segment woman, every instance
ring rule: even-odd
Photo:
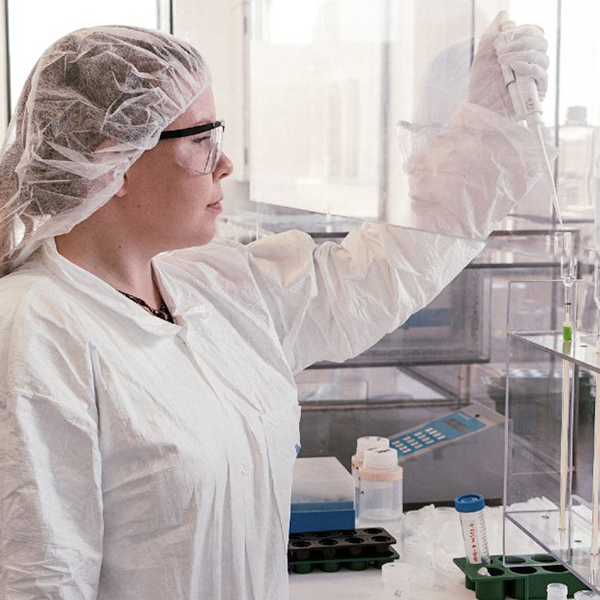
[[[212,239],[222,200],[221,180],[232,172],[232,164],[221,150],[222,128],[215,110],[207,68],[195,49],[169,35],[128,27],[102,27],[80,30],[57,41],[37,63],[20,98],[0,167],[2,175],[0,222],[5,276],[0,279],[0,364],[2,545],[0,599],[180,600],[281,600],[287,597],[286,555],[292,468],[299,445],[299,412],[293,375],[317,360],[343,360],[363,351],[429,301],[477,254],[483,243],[365,224],[342,243],[316,247],[307,234],[290,232],[245,245]],[[484,37],[473,71],[471,101],[458,113],[451,132],[414,165],[413,184],[419,195],[433,198],[443,188],[448,198],[469,205],[472,182],[484,179],[486,208],[474,212],[470,234],[485,235],[517,199],[533,191],[540,171],[530,133],[495,112],[510,109],[492,46],[495,32]],[[538,34],[527,34],[506,56],[518,60],[526,50],[544,88],[546,60]],[[432,164],[447,175],[431,179]],[[484,152],[473,156],[474,143]]]

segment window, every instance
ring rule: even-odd
[[[51,2],[44,0],[8,0],[8,21],[11,110],[13,110],[28,74],[44,50],[56,40],[71,31],[88,26],[118,24],[154,28],[159,27],[159,2],[155,0],[104,0],[100,2],[82,2],[78,0],[55,0]]]

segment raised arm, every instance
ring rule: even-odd
[[[330,242],[317,246],[308,235],[295,231],[269,237],[251,243],[247,249],[250,266],[271,314],[287,358],[295,373],[320,360],[342,361],[361,353],[397,327],[416,311],[428,304],[484,247],[484,238],[519,200],[546,192],[535,136],[522,127],[482,107],[467,104],[459,110],[451,128],[436,140],[411,166],[411,189],[414,202],[426,207],[423,212],[454,220],[460,237],[380,225],[366,224],[349,234],[341,244]]]
[[[262,239],[251,244],[247,250],[250,267],[267,305],[289,363],[295,373],[320,360],[342,361],[361,353],[433,299],[484,246],[484,240],[499,222],[518,202],[550,198],[548,184],[542,178],[544,160],[535,135],[513,121],[514,113],[499,63],[527,72],[535,80],[542,97],[547,87],[547,45],[540,29],[530,26],[520,28],[513,42],[505,46],[499,57],[494,45],[506,16],[500,12],[482,37],[473,63],[467,102],[458,109],[451,122],[409,165],[410,199],[415,217],[412,230],[368,224],[349,234],[341,244],[329,243],[318,246],[304,233],[291,232]]]

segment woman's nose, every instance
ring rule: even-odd
[[[232,162],[227,155],[223,152],[219,158],[213,176],[217,180],[222,179],[232,174],[234,168]]]

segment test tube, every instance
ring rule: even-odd
[[[461,524],[467,561],[472,564],[486,564],[490,562],[488,543],[483,510],[485,506],[485,498],[480,494],[472,493],[459,496],[455,499],[455,507],[460,516]]]

